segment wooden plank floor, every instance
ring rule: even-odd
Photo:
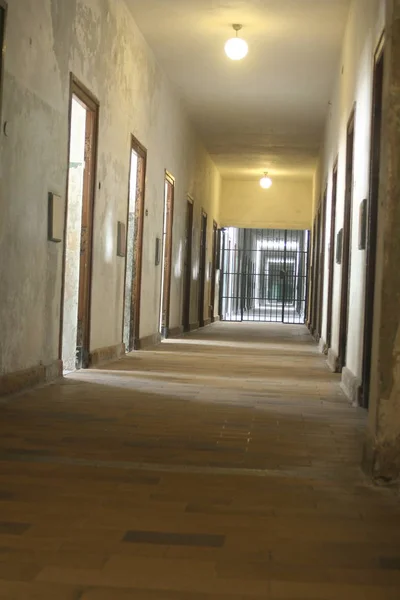
[[[166,342],[153,351],[135,353],[100,370],[81,372],[45,388],[37,389],[3,401],[0,458],[0,599],[23,600],[219,600],[260,598],[294,600],[398,600],[400,596],[400,504],[394,492],[372,487],[359,470],[365,413],[351,407],[340,391],[339,376],[330,373],[305,327],[250,324],[217,324],[199,332]]]

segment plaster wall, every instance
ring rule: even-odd
[[[179,297],[178,302],[171,302],[170,317],[170,329],[182,325],[183,279],[184,245],[187,203],[187,193],[191,196],[194,202],[193,219],[192,275],[190,322],[195,324],[198,320],[199,275],[201,215],[203,209],[207,216],[206,269],[204,317],[209,318],[209,303],[211,283],[209,266],[212,260],[212,249],[213,219],[219,224],[219,213],[221,182],[220,176],[213,162],[200,143],[193,139],[192,143],[187,143],[181,148],[182,160],[188,161],[188,166],[185,186],[177,177],[175,184],[175,196],[172,269],[171,286],[171,293],[175,298]],[[174,169],[170,172],[175,175]],[[217,283],[217,293],[219,287]]]
[[[100,107],[96,192],[94,214],[93,263],[91,314],[91,350],[120,344],[122,340],[123,300],[125,260],[116,256],[117,221],[126,222],[131,134],[135,136],[148,150],[144,236],[140,337],[157,333],[160,296],[161,268],[154,265],[155,239],[161,237],[164,190],[164,172],[167,168],[176,178],[170,327],[180,325],[182,298],[182,253],[185,222],[186,195],[189,191],[195,199],[195,241],[198,235],[201,206],[209,213],[208,255],[210,261],[212,220],[217,217],[220,183],[218,171],[200,143],[177,94],[158,65],[123,0],[14,0],[9,3],[2,118],[7,124],[7,136],[0,136],[0,252],[3,259],[0,264],[0,318],[1,328],[0,375],[40,364],[49,364],[59,357],[59,341],[63,245],[47,242],[47,195],[50,190],[65,198],[68,160],[69,78],[71,71],[98,100]],[[197,244],[193,245],[193,261],[197,260]]]
[[[383,95],[383,107],[380,178],[379,185],[377,262],[376,274],[370,396],[367,434],[364,449],[364,465],[375,477],[385,481],[399,480],[400,474],[400,308],[399,304],[400,276],[399,264],[400,248],[399,240],[400,218],[399,191],[400,187],[399,156],[400,141],[399,134],[400,79],[400,0],[386,0],[386,14]]]
[[[352,218],[348,333],[346,366],[351,372],[346,374],[357,380],[361,378],[365,291],[366,251],[358,249],[359,229],[359,207],[363,199],[368,197],[369,191],[370,148],[371,132],[373,68],[374,54],[384,27],[384,3],[379,0],[353,0],[350,7],[341,56],[329,107],[324,141],[315,178],[316,183],[314,205],[315,211],[326,186],[328,190],[327,203],[324,292],[321,348],[326,338],[328,280],[329,236],[331,219],[332,181],[333,166],[338,156],[338,179],[336,217],[336,235],[343,226],[345,184],[347,124],[352,110],[355,105],[354,172],[352,190]],[[340,317],[341,267],[335,261],[334,270],[332,337],[332,350],[337,356],[338,352]]]
[[[244,228],[311,229],[313,193],[313,183],[312,179],[273,178],[273,186],[268,190],[262,189],[258,180],[222,180],[220,219],[222,226]]]

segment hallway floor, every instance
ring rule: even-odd
[[[351,407],[339,388],[339,376],[331,374],[304,326],[222,323],[162,344],[153,351],[135,353],[101,369],[78,373],[45,388],[33,390],[3,401],[0,470],[0,600],[243,600],[252,598],[284,600],[398,600],[400,596],[400,502],[394,492],[371,486],[359,469],[365,412]]]

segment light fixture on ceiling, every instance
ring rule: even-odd
[[[248,45],[246,41],[238,37],[238,32],[242,29],[242,25],[238,24],[234,24],[232,27],[236,32],[236,37],[230,39],[226,42],[225,47],[225,51],[228,57],[232,60],[237,61],[243,59],[247,55],[248,51]]]
[[[269,189],[272,185],[272,181],[270,177],[268,177],[268,173],[266,171],[264,174],[264,177],[261,178],[260,183],[261,187],[264,189]]]

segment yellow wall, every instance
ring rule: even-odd
[[[310,229],[311,225],[313,194],[313,182],[311,178],[295,180],[281,179],[274,178],[272,187],[268,190],[262,190],[258,180],[253,181],[239,180],[222,180],[222,194],[220,208],[220,226],[244,227],[251,228]]]

